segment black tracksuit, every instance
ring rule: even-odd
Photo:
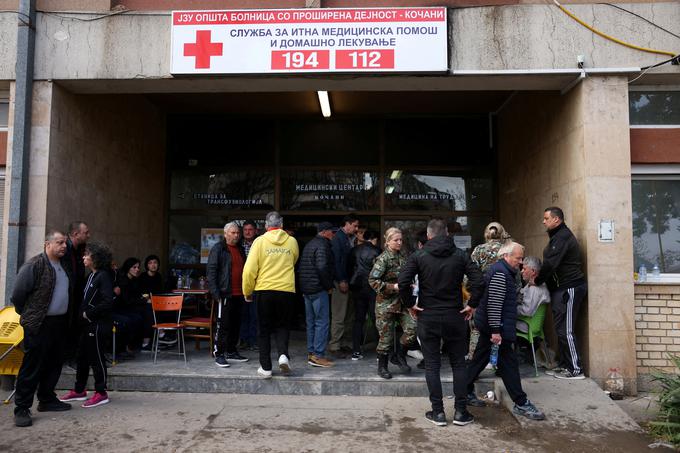
[[[79,393],[85,391],[90,368],[92,369],[95,385],[95,391],[99,393],[105,393],[107,374],[104,355],[105,340],[111,329],[111,314],[114,294],[112,284],[111,274],[106,271],[97,271],[90,274],[85,285],[83,299],[80,309],[81,322],[84,326],[81,334],[77,356],[76,380],[74,390]]]
[[[554,325],[558,339],[560,366],[576,374],[582,373],[574,331],[574,326],[579,313],[581,304],[587,293],[587,286],[582,268],[581,254],[577,240],[567,225],[563,223],[548,232],[550,239],[543,253],[543,265],[540,272],[535,281],[537,285],[545,282],[550,290]]]
[[[463,308],[462,293],[461,287],[464,275],[467,275],[471,291],[470,306],[476,307],[481,296],[483,282],[480,270],[461,249],[457,249],[452,238],[445,236],[439,236],[428,241],[422,249],[412,254],[399,275],[398,280],[401,299],[407,307],[412,307],[416,301],[411,286],[417,274],[419,283],[419,294],[418,305],[424,310],[418,314],[417,331],[425,361],[426,379],[433,411],[437,413],[443,411],[443,405],[440,375],[441,358],[440,351],[442,340],[447,349],[454,377],[455,408],[460,411],[466,408],[466,378],[465,355],[467,348],[467,323],[460,312]]]

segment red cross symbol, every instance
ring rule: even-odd
[[[210,58],[213,56],[222,56],[223,48],[223,43],[211,43],[211,30],[200,30],[196,32],[196,43],[184,43],[184,56],[195,56],[195,69],[206,69],[210,68]]]

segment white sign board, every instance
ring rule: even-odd
[[[195,11],[174,11],[172,15],[171,74],[257,74],[282,73],[421,72],[447,72],[447,20],[446,7],[427,8],[310,9]]]

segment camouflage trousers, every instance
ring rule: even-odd
[[[396,324],[400,324],[404,333],[400,336],[400,343],[404,346],[413,345],[416,341],[416,323],[406,310],[398,313],[390,312],[380,312],[376,310],[376,325],[379,335],[379,341],[376,350],[377,354],[387,354],[393,349],[394,343],[394,337]]]

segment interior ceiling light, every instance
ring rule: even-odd
[[[323,117],[328,118],[331,116],[331,110],[328,93],[327,91],[317,91],[319,102]]]

